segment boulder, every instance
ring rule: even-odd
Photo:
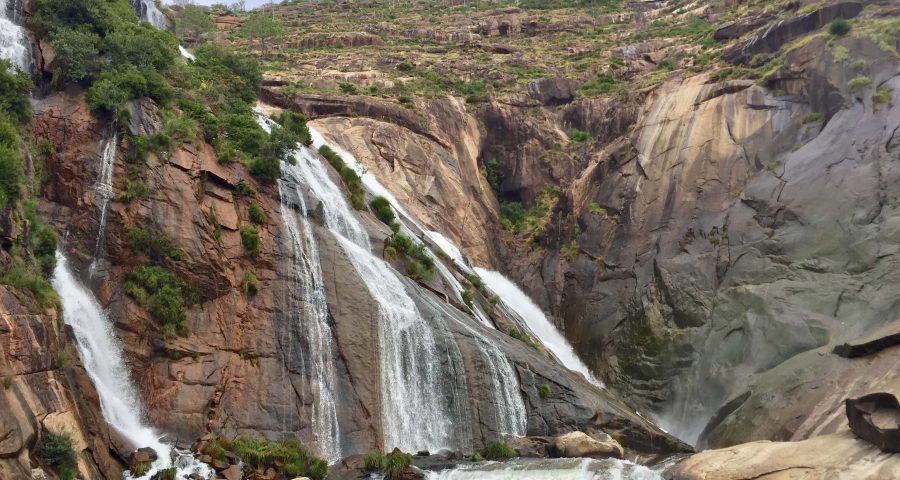
[[[556,77],[551,77],[533,81],[528,84],[528,92],[530,97],[548,106],[553,106],[566,104],[574,101],[576,90],[576,84],[572,80]]]
[[[624,457],[624,451],[621,445],[614,439],[605,434],[601,437],[603,441],[594,438],[583,432],[577,431],[554,437],[549,451],[556,457],[574,458],[578,457],[607,458],[609,457],[620,458]]]
[[[507,444],[515,451],[518,457],[535,458],[545,458],[549,456],[550,441],[544,437],[515,437],[507,440]]]
[[[233,465],[220,472],[220,476],[228,480],[242,480],[242,473],[241,468],[237,465]]]

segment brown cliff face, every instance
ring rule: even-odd
[[[316,449],[314,414],[319,385],[303,366],[309,352],[308,340],[289,310],[288,291],[297,287],[288,268],[289,240],[279,217],[280,206],[274,186],[256,184],[241,165],[219,165],[212,148],[202,143],[181,145],[166,162],[152,153],[146,162],[128,163],[125,142],[119,143],[114,167],[115,199],[111,202],[96,277],[91,282],[114,322],[152,424],[180,439],[191,441],[205,434],[263,436],[274,440],[297,439]],[[331,324],[334,330],[337,413],[344,453],[357,453],[384,448],[380,380],[376,305],[331,232],[316,224],[320,208],[308,198],[320,255]],[[548,435],[583,428],[601,428],[620,435],[626,448],[652,452],[683,448],[607,392],[602,392],[506,334],[492,333],[512,363],[526,403],[529,434]],[[48,138],[58,152],[50,166],[53,187],[44,208],[67,240],[64,248],[75,264],[86,267],[97,243],[99,201],[92,193],[97,173],[90,166],[97,165],[104,121],[77,115],[84,110],[80,97],[59,95],[40,101],[35,122],[38,138]],[[436,141],[421,144],[413,134],[384,123],[361,120],[350,125],[349,131],[372,132],[350,146],[388,156],[415,172],[396,184],[398,196],[430,181],[435,199],[484,187],[471,154],[469,165],[445,163],[460,151],[477,151],[477,129],[461,139],[431,123]],[[500,437],[490,378],[476,340],[460,324],[474,321],[456,307],[441,306],[450,290],[438,281],[426,289],[407,281],[407,289],[425,318],[446,317],[449,328],[439,343],[466,372],[455,380],[466,390],[466,413],[459,427],[474,449]],[[172,271],[197,293],[197,301],[187,308],[187,336],[166,338],[158,321],[123,291],[123,285],[130,269],[152,261]],[[410,203],[409,209],[438,228],[470,240],[470,229],[445,228],[449,225],[491,225],[489,207],[476,206],[467,211],[450,204]],[[268,213],[268,223],[259,227],[262,243],[259,258],[247,258],[237,228],[250,222],[247,208],[252,199]],[[132,250],[130,235],[136,227],[168,239],[180,255],[149,255]],[[145,102],[133,109],[129,128],[153,132],[153,106]],[[150,193],[146,197],[125,203],[120,195],[135,171]],[[361,215],[377,246],[387,231],[370,214]],[[260,283],[257,294],[246,294],[240,287],[243,274],[253,270]],[[443,106],[465,130],[470,123],[452,100]],[[236,195],[235,187],[241,180],[257,192],[248,197]],[[556,394],[546,399],[537,394],[541,384],[551,385]],[[472,249],[489,252],[483,240]]]
[[[32,465],[38,462],[33,452],[43,435],[48,431],[56,433],[65,432],[71,436],[77,456],[79,474],[87,479],[108,479],[121,478],[122,464],[110,453],[116,444],[101,415],[99,400],[89,377],[77,360],[77,351],[68,333],[60,328],[62,324],[55,309],[43,311],[29,295],[4,285],[0,289],[0,440],[0,478],[31,478]]]

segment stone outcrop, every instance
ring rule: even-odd
[[[572,102],[575,98],[576,86],[573,81],[562,78],[545,78],[528,83],[528,92],[531,97],[544,105],[551,106],[556,106]]]
[[[117,447],[100,413],[99,400],[90,380],[80,363],[69,333],[61,329],[57,310],[42,311],[30,295],[0,284],[0,478],[31,478],[33,465],[39,462],[34,452],[42,437],[49,432],[70,434],[78,461],[78,473],[85,479],[121,479],[122,464],[109,453]]]
[[[760,479],[769,480],[795,478],[825,478],[845,480],[874,480],[900,477],[900,456],[883,454],[877,448],[857,439],[847,431],[838,434],[824,435],[798,442],[781,442],[759,441],[719,450],[711,450],[696,454],[666,472],[664,477],[670,480],[741,480]]]
[[[624,454],[622,447],[618,442],[607,435],[603,435],[600,440],[592,437],[583,432],[578,431],[555,437],[552,442],[550,451],[553,456],[571,458],[585,457],[594,458],[622,458]]]
[[[298,47],[305,48],[342,47],[354,47],[380,45],[384,43],[380,37],[366,32],[340,32],[336,33],[310,33],[294,41]]]

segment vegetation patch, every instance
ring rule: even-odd
[[[244,272],[241,282],[241,288],[244,293],[250,295],[254,295],[258,292],[259,288],[259,281],[255,273],[251,271]]]
[[[502,217],[501,224],[503,228],[516,234],[526,232],[534,233],[542,230],[549,221],[553,210],[556,206],[562,193],[560,187],[550,186],[541,190],[535,203],[531,209],[525,210],[519,202],[502,203],[501,212]]]
[[[185,260],[184,253],[174,245],[170,238],[163,231],[147,230],[136,227],[130,229],[128,233],[131,249],[136,252],[146,253],[154,263],[159,263],[168,258],[177,261]]]
[[[401,478],[403,474],[412,464],[412,455],[407,453],[402,452],[398,449],[396,449],[388,454],[376,452],[369,453],[364,456],[364,468],[366,472],[373,473],[380,473],[390,480],[397,480]]]
[[[124,291],[146,309],[161,323],[163,331],[167,338],[188,335],[188,330],[185,324],[186,317],[185,308],[189,302],[195,301],[197,296],[180,278],[170,271],[162,267],[156,266],[142,266],[134,268],[130,271],[124,284]]]
[[[892,97],[892,89],[886,86],[882,86],[877,88],[873,95],[872,99],[875,104],[887,104],[891,103]]]
[[[34,454],[52,468],[58,475],[61,480],[73,480],[77,474],[77,454],[74,449],[74,443],[72,438],[68,432],[56,432],[46,431],[42,437],[40,442]]]
[[[428,253],[425,245],[401,233],[395,233],[388,240],[385,252],[388,256],[395,257],[405,257],[406,270],[406,274],[410,277],[417,280],[425,280],[433,278],[435,270],[435,263],[433,258]]]
[[[337,153],[327,145],[322,145],[319,149],[320,154],[337,170],[349,192],[349,196],[352,206],[359,211],[365,208],[364,195],[364,190],[360,176],[354,169],[347,165]]]
[[[800,119],[802,124],[814,123],[822,121],[824,118],[824,114],[821,112],[810,112],[802,115]]]
[[[240,437],[233,439],[220,437],[207,443],[201,448],[201,452],[215,459],[223,461],[227,460],[226,454],[230,453],[238,457],[248,466],[256,471],[261,472],[272,469],[281,476],[289,478],[306,476],[316,480],[323,480],[328,474],[328,463],[323,459],[316,457],[308,452],[301,444],[295,441],[274,442],[252,437]]]
[[[528,335],[521,332],[517,329],[511,329],[509,332],[510,337],[518,340],[524,343],[530,347],[538,351],[542,351],[543,349],[540,343],[535,340]]]
[[[241,241],[247,255],[252,258],[257,258],[260,252],[261,242],[260,234],[259,230],[251,225],[242,225],[240,228]]]
[[[833,36],[840,37],[847,35],[851,31],[852,27],[849,21],[842,19],[838,19],[831,22],[828,26],[828,33]]]
[[[248,213],[251,221],[258,225],[263,225],[268,223],[268,217],[261,205],[256,202],[251,202],[248,208]]]
[[[369,205],[373,212],[380,221],[391,227],[392,231],[398,232],[400,225],[395,221],[396,217],[393,209],[388,199],[382,196],[377,196],[370,201]]]
[[[484,448],[483,457],[488,460],[499,461],[507,460],[516,456],[516,452],[505,442],[501,441],[497,441],[489,444]]]
[[[872,80],[867,76],[857,76],[848,82],[848,88],[852,91],[860,90],[869,86],[872,84]]]

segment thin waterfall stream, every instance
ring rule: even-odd
[[[113,183],[113,176],[116,152],[118,144],[118,130],[116,122],[112,122],[105,130],[103,139],[100,145],[100,160],[98,178],[94,190],[96,196],[99,200],[99,224],[96,244],[92,259],[91,270],[93,271],[96,266],[97,261],[101,258],[105,244],[107,217],[109,205],[114,196]]]
[[[27,72],[31,70],[32,63],[30,43],[26,36],[26,31],[21,25],[20,17],[23,5],[20,0],[0,0],[0,58],[8,60],[13,68],[17,68]]]
[[[210,467],[197,461],[190,454],[179,452],[161,439],[162,435],[146,424],[143,419],[143,407],[138,393],[131,380],[129,370],[123,358],[123,350],[111,322],[92,293],[82,285],[72,271],[65,256],[57,251],[57,262],[51,283],[62,300],[64,322],[74,331],[80,357],[100,399],[102,414],[107,423],[134,448],[150,447],[158,454],[158,458],[147,473],[142,478],[151,478],[156,472],[174,465],[180,475],[196,474],[203,478],[210,478],[214,473]]]

